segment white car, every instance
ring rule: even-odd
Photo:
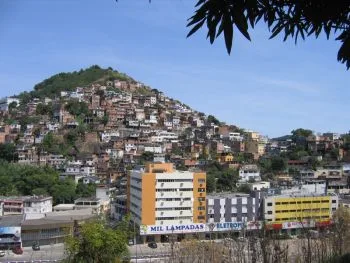
[[[5,255],[5,251],[0,251],[0,257],[4,257]]]

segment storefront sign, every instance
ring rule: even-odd
[[[207,224],[207,231],[238,231],[243,229],[244,227],[244,223],[242,222],[223,222],[221,223],[215,223]]]
[[[240,231],[244,229],[247,230],[256,230],[261,229],[263,225],[261,221],[252,221],[248,222],[216,222],[203,224],[201,223],[186,224],[164,225],[140,225],[140,235],[145,235],[168,234],[191,233],[208,232],[206,233],[213,232],[219,232]]]
[[[246,230],[257,230],[262,229],[263,224],[262,221],[250,221],[246,223]]]
[[[306,228],[310,228],[315,227],[315,221],[312,220],[312,221],[293,222],[286,222],[282,224],[282,228],[285,229],[293,229],[300,228],[298,229]]]
[[[205,232],[206,230],[206,224],[180,224],[178,225],[141,225],[140,230],[140,235],[144,235],[163,234],[171,234],[188,233]]]

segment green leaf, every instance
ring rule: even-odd
[[[197,7],[205,2],[207,0],[199,0],[195,6],[196,7]]]
[[[224,33],[225,43],[228,54],[232,53],[231,52],[233,36],[233,27],[231,19],[231,16],[227,14],[224,14],[223,18],[224,28]]]
[[[187,39],[189,37],[199,29],[204,24],[205,20],[204,18],[203,20],[196,24],[190,31],[187,35]]]
[[[278,28],[277,25],[272,29],[272,35],[268,38],[271,39],[275,37],[275,36],[279,34],[284,27],[284,25],[280,25]]]
[[[248,29],[247,19],[246,18],[242,12],[244,11],[242,10],[237,10],[236,7],[233,11],[233,16],[234,14],[233,20],[236,25],[236,26],[243,35],[250,41],[251,41],[249,34],[247,29]]]

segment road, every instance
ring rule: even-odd
[[[6,251],[6,255],[4,257],[0,257],[0,262],[14,263],[15,262],[54,262],[64,258],[65,257],[64,250],[64,244],[56,244],[51,246],[49,245],[40,247],[41,251],[33,251],[31,247],[23,247],[24,253],[21,255],[17,255],[10,251]],[[131,262],[157,262],[161,263],[163,262],[167,262],[171,254],[171,245],[168,243],[158,243],[155,249],[151,248],[146,244],[139,244],[128,247],[130,256]],[[283,244],[288,244],[290,253],[290,259],[294,258],[294,254],[297,250],[298,244],[302,241],[297,239],[292,239],[290,240],[284,240],[280,242]],[[217,240],[214,242],[221,242],[221,240]],[[174,246],[178,245],[176,242]]]
[[[64,244],[56,244],[54,245],[40,246],[40,251],[33,251],[31,247],[24,247],[23,249],[24,251],[22,255],[17,255],[10,251],[6,251],[6,255],[4,257],[0,257],[0,263],[11,262],[18,262],[29,261],[33,262],[48,261],[46,262],[52,261],[52,262],[65,258],[64,249]],[[137,262],[150,262],[149,258],[156,258],[155,261],[152,259],[152,263],[153,262],[158,262],[157,258],[160,257],[164,259],[164,255],[170,255],[171,250],[169,244],[158,244],[158,247],[154,249],[150,248],[147,244],[137,244],[139,245],[130,246],[129,251],[131,259],[138,258]]]
[[[54,245],[40,246],[40,251],[33,251],[31,247],[24,247],[23,249],[24,251],[22,255],[17,255],[15,254],[11,251],[6,251],[6,255],[5,256],[0,258],[0,262],[15,262],[26,261],[39,262],[45,260],[54,262],[54,260],[64,259],[64,245],[62,244],[56,244]]]

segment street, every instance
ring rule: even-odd
[[[6,252],[5,256],[0,258],[0,262],[6,262],[27,261],[41,261],[45,260],[50,261],[59,260],[64,258],[64,244],[56,244],[51,246],[52,245],[40,246],[40,251],[33,251],[31,247],[23,247],[23,251],[24,251],[22,255],[18,255],[14,254],[11,250],[9,251],[4,251]]]

